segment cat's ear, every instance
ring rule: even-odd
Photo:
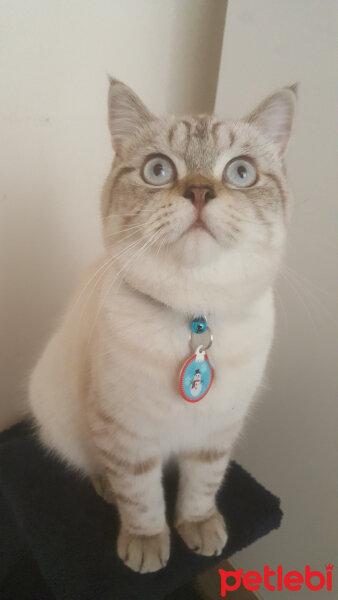
[[[113,147],[117,154],[122,152],[124,144],[129,140],[143,127],[149,122],[155,118],[138,97],[130,88],[121,82],[109,76],[108,113],[108,123],[112,138]]]
[[[285,153],[290,136],[295,109],[297,94],[297,84],[283,88],[267,98],[262,102],[258,106],[255,110],[246,117],[246,121],[256,126],[266,138],[275,143],[281,156]]]

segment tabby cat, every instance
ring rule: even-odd
[[[121,524],[117,545],[119,557],[133,570],[144,573],[155,571],[167,564],[170,551],[170,533],[166,521],[162,482],[163,467],[173,456],[178,463],[180,476],[174,526],[190,549],[204,555],[219,555],[227,541],[227,528],[214,500],[229,461],[231,451],[262,378],[273,335],[274,313],[272,286],[282,257],[291,202],[283,160],[290,133],[296,98],[294,87],[284,88],[267,98],[256,110],[241,120],[224,120],[209,115],[158,118],[151,113],[129,87],[112,78],[110,82],[108,118],[115,158],[103,191],[102,210],[105,256],[93,270],[71,304],[59,329],[49,342],[32,375],[30,385],[30,405],[42,442],[74,467],[102,484],[118,508]],[[187,402],[180,392],[179,371],[192,353],[189,325],[193,319],[204,315],[214,339],[207,355],[215,373],[209,392],[198,402]]]

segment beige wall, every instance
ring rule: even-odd
[[[338,6],[336,0],[229,0],[216,106],[217,112],[222,115],[243,115],[266,94],[283,85],[299,81],[299,103],[295,129],[287,160],[290,180],[294,191],[296,203],[285,269],[279,281],[277,297],[278,320],[275,343],[268,370],[268,388],[248,421],[246,434],[238,446],[236,457],[263,483],[281,497],[284,516],[282,527],[235,557],[235,562],[246,570],[261,569],[266,564],[304,571],[306,563],[325,572],[325,564],[334,562],[337,555],[337,514],[338,500],[337,473],[338,377],[337,270],[338,230],[337,205],[337,134],[338,128],[336,74]],[[282,598],[288,600],[291,592],[260,591],[264,599]],[[305,590],[295,595],[300,600],[308,600],[311,592]],[[329,592],[321,591],[316,594],[322,600],[333,597]]]
[[[212,109],[226,4],[220,0],[127,0],[73,1],[13,0],[2,3],[0,73],[1,102],[0,221],[0,329],[1,333],[0,428],[15,418],[20,399],[24,397],[25,377],[82,270],[101,250],[98,202],[100,190],[112,156],[105,115],[107,85],[105,73],[110,72],[133,86],[155,111],[202,111]],[[287,569],[303,569],[306,562],[321,570],[328,561],[334,562],[335,512],[337,503],[336,468],[337,391],[336,362],[337,357],[336,292],[337,221],[336,194],[337,150],[333,131],[337,128],[333,68],[337,4],[333,0],[230,0],[229,4],[216,105],[219,115],[241,115],[265,94],[286,83],[300,81],[298,118],[288,160],[290,177],[296,195],[296,209],[291,229],[287,263],[294,272],[280,278],[277,300],[278,318],[276,340],[268,371],[269,386],[249,421],[246,433],[237,449],[237,458],[268,487],[281,496],[285,515],[283,527],[235,557],[238,564],[248,570],[281,564]],[[297,592],[297,598],[307,600],[309,593]],[[266,600],[276,593],[261,592]],[[278,596],[289,600],[287,593]]]
[[[226,4],[224,0],[72,0],[28,0],[12,0],[1,3],[0,108],[1,127],[0,196],[0,292],[1,296],[0,325],[0,429],[16,418],[18,406],[25,393],[26,377],[42,344],[49,335],[68,296],[83,269],[100,251],[99,196],[112,156],[106,120],[107,71],[133,86],[154,111],[192,112],[213,110]]]

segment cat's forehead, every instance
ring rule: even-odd
[[[195,170],[202,167],[211,169],[216,159],[219,152],[219,145],[218,131],[220,124],[214,119],[206,114],[194,117],[187,117],[179,119],[174,119],[166,124],[166,128],[167,142],[170,149],[175,153],[179,153],[185,161],[189,170]]]
[[[219,158],[225,155],[251,154],[257,140],[250,130],[250,126],[242,121],[222,120],[215,116],[205,115],[177,117],[170,117],[160,120],[153,131],[154,135],[153,142],[158,150],[179,157],[183,160],[189,172],[204,171],[212,171]]]

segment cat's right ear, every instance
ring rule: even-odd
[[[112,145],[117,155],[122,153],[124,145],[129,142],[136,133],[140,129],[155,118],[138,97],[130,88],[121,82],[109,76],[109,82],[110,84],[108,98],[108,123],[112,138]]]

